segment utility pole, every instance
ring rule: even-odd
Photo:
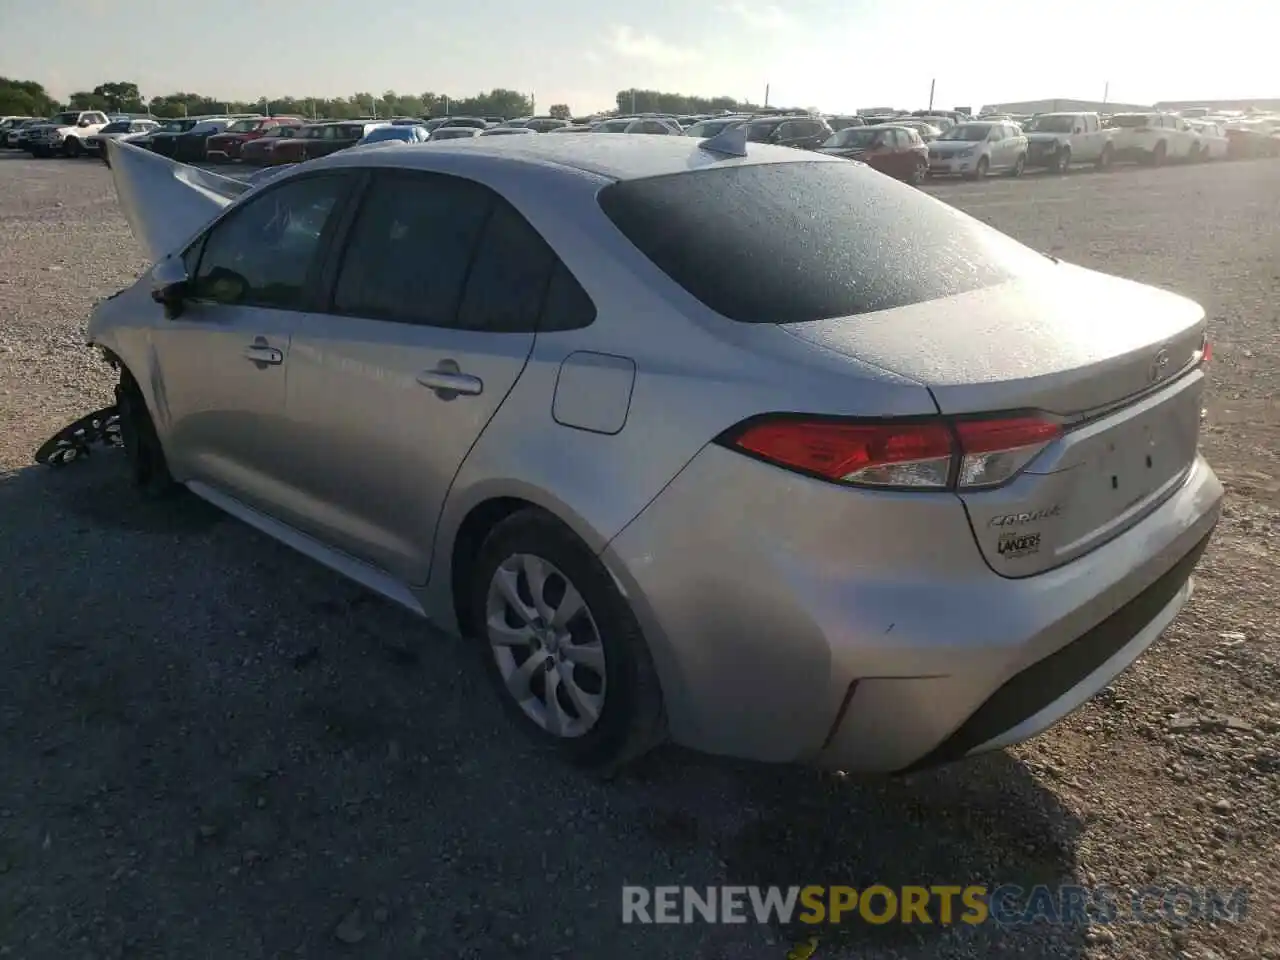
[[[1105,81],[1104,86],[1103,104],[1104,106],[1108,103],[1109,95],[1109,81]]]
[[[929,96],[928,109],[932,112],[936,83],[936,78],[931,80],[930,92]]]
[[[634,87],[630,90],[631,94],[631,112],[634,116],[636,112],[636,91]]]
[[[770,92],[770,84],[766,83],[765,89],[764,100],[763,106],[767,108],[769,106]]]
[[[531,113],[532,117],[537,115],[536,106],[536,94],[530,94]]]

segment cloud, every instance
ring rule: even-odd
[[[629,26],[619,25],[614,28],[610,43],[610,47],[614,53],[628,59],[646,61],[653,64],[668,65],[687,62],[697,57],[696,51],[670,43],[650,34],[639,33]]]
[[[758,6],[746,3],[741,0],[734,0],[734,2],[722,5],[717,8],[720,12],[736,16],[751,28],[761,30],[778,30],[792,25],[791,17],[778,7],[770,5]]]

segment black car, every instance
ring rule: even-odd
[[[212,136],[224,132],[233,121],[228,119],[216,122],[202,122],[172,139],[172,152],[168,155],[176,160],[187,163],[201,162],[207,159],[207,141]]]
[[[748,141],[806,149],[816,149],[824,144],[834,132],[829,124],[821,118],[807,115],[763,117],[754,119],[745,124]]]
[[[168,120],[155,132],[129,142],[134,145],[143,147],[157,153],[167,156],[173,156],[175,141],[179,136],[193,128],[203,118],[195,117],[188,117]]]

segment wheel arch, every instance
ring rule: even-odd
[[[435,558],[426,590],[425,605],[435,621],[443,628],[467,636],[474,625],[467,623],[465,596],[467,579],[485,538],[502,521],[521,510],[534,509],[548,515],[571,531],[591,554],[599,558],[609,540],[579,514],[553,494],[526,484],[513,482],[485,484],[458,501],[451,492],[437,532]]]

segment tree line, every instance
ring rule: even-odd
[[[432,92],[406,94],[387,89],[380,97],[363,91],[345,98],[299,97],[264,98],[253,102],[227,100],[190,92],[177,92],[146,99],[134,82],[106,82],[86,91],[76,91],[65,104],[50,96],[40,83],[0,78],[0,115],[48,116],[65,109],[92,109],[115,113],[149,113],[160,118],[235,113],[266,113],[337,119],[365,116],[406,116],[425,117],[449,115],[498,116],[509,118],[531,115],[538,107],[531,96],[501,87],[463,99]],[[702,97],[651,90],[626,90],[616,93],[617,112],[691,114],[757,109],[755,105],[726,97]],[[568,119],[574,115],[568,104],[553,104],[544,111],[549,115]]]

